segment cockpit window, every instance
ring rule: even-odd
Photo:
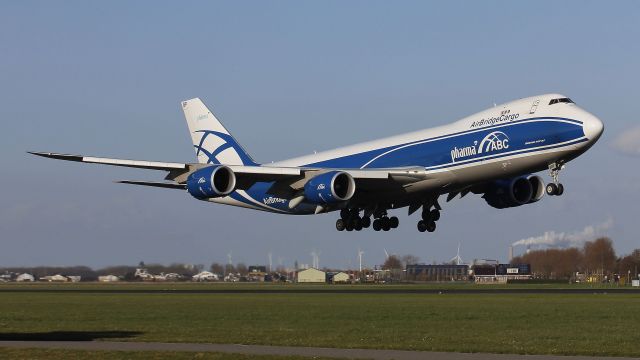
[[[549,104],[550,105],[556,104],[559,103],[575,103],[569,98],[560,98],[556,99],[552,99]]]

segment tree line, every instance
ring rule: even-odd
[[[636,278],[640,267],[640,249],[636,249],[630,254],[618,257],[614,251],[612,240],[606,237],[602,237],[592,241],[585,242],[582,248],[574,247],[563,249],[553,249],[533,250],[512,259],[511,264],[526,263],[531,265],[532,271],[537,278],[563,280],[574,279],[578,273],[588,276],[607,277],[618,275],[624,276],[630,274]]]

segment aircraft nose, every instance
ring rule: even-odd
[[[596,141],[600,137],[604,130],[604,126],[601,120],[595,116],[590,114],[583,120],[583,127],[585,135],[590,141]]]

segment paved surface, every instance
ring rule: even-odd
[[[77,293],[98,294],[102,293],[117,294],[150,294],[154,293],[165,294],[287,294],[621,294],[640,295],[640,289],[621,288],[599,289],[577,288],[553,289],[506,288],[502,289],[412,289],[403,288],[395,289],[391,287],[375,289],[331,288],[317,289],[297,289],[293,288],[283,289],[198,289],[143,289],[139,288],[133,289],[37,289],[27,287],[21,288],[0,289],[0,293]]]
[[[306,347],[265,346],[255,345],[217,344],[177,343],[128,342],[76,341],[0,341],[0,347],[27,348],[50,348],[85,350],[130,351],[161,351],[233,353],[253,355],[293,355],[315,357],[313,356],[340,358],[385,360],[389,359],[402,360],[421,360],[425,359],[442,360],[505,360],[509,359],[522,360],[583,360],[606,359],[623,359],[616,358],[576,356],[526,355],[496,354],[476,354],[393,350],[357,349],[345,349]]]

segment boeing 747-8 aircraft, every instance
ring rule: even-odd
[[[192,196],[199,200],[283,214],[318,214],[340,210],[336,224],[337,231],[359,231],[372,225],[375,231],[388,231],[398,226],[398,217],[388,217],[388,210],[408,207],[409,215],[422,209],[417,227],[420,232],[434,232],[442,209],[438,201],[441,195],[448,201],[472,193],[481,195],[489,206],[502,209],[538,202],[545,195],[561,195],[565,189],[557,177],[567,162],[581,155],[597,141],[603,132],[603,123],[596,117],[578,106],[565,95],[547,94],[522,99],[495,106],[450,124],[264,165],[256,163],[199,98],[181,102],[196,153],[197,163],[175,163],[114,159],[41,152],[31,152],[36,155],[64,160],[167,171],[164,182],[124,180],[120,183],[186,190]],[[545,186],[541,177],[531,174],[548,169],[552,181]]]

